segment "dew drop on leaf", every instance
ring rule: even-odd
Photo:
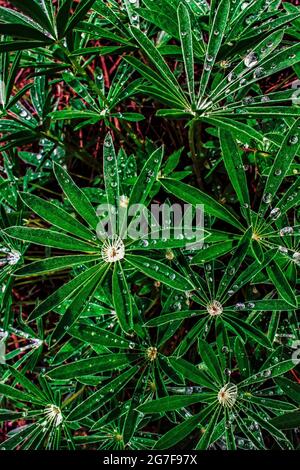
[[[256,53],[252,52],[251,52],[245,57],[244,62],[245,66],[249,68],[251,68],[255,66],[258,62],[258,57]]]

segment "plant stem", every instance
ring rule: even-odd
[[[201,155],[199,155],[197,149],[196,150],[195,139],[196,127],[197,121],[193,120],[190,125],[188,135],[189,145],[191,153],[191,156],[193,164],[194,174],[195,174],[198,186],[202,189],[203,187],[203,183],[201,174],[201,170],[200,159]]]

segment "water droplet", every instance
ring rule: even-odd
[[[227,77],[228,82],[231,82],[236,79],[236,74],[234,72],[230,72],[228,76]]]
[[[235,305],[235,309],[237,310],[241,310],[245,309],[245,304],[241,302],[239,302]]]
[[[265,74],[265,70],[261,67],[259,67],[254,71],[253,76],[256,80],[256,78],[260,78]]]
[[[285,227],[281,229],[279,233],[281,237],[285,236],[286,235],[291,235],[295,232],[294,231],[293,227],[287,226],[289,227]]]
[[[272,209],[270,213],[270,218],[271,216],[272,220],[277,220],[281,215],[281,210],[279,208],[276,208]]]
[[[249,3],[247,2],[243,2],[241,5],[241,10],[244,10],[248,7]]]
[[[272,373],[270,369],[263,371],[263,376],[267,378],[268,377],[270,377]]]
[[[256,53],[252,52],[251,52],[245,57],[244,62],[245,66],[249,68],[254,67],[258,62],[258,57]]]
[[[294,145],[298,143],[299,142],[299,138],[298,135],[294,135],[289,138],[289,143],[290,145]]]
[[[269,204],[271,203],[272,199],[272,194],[268,193],[266,193],[262,196],[264,197],[262,198],[264,203]]]
[[[300,254],[299,252],[295,252],[293,255],[293,261],[298,265],[300,265]]]

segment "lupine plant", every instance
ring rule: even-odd
[[[182,450],[262,450],[299,448],[300,406],[299,264],[300,136],[300,8],[297,1],[265,0],[34,0],[0,0],[0,322],[0,449],[111,450],[177,449]]]

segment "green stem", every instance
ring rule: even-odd
[[[200,158],[201,156],[196,148],[195,142],[196,132],[196,127],[197,121],[193,120],[190,125],[189,130],[188,137],[189,141],[189,145],[191,153],[191,156],[193,164],[194,174],[195,174],[198,186],[202,189],[203,187],[203,183],[201,173],[201,166],[200,162],[201,162]],[[197,146],[198,148],[199,150],[199,146]]]

